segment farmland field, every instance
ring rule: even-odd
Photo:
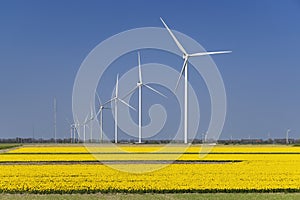
[[[156,194],[152,193],[140,194],[135,194],[115,193],[113,194],[109,193],[103,194],[100,193],[96,194],[49,194],[45,195],[37,194],[0,194],[0,200],[17,200],[15,199],[29,200],[86,200],[84,199],[91,200],[105,199],[114,200],[132,200],[130,199],[141,200],[163,199],[186,200],[236,200],[234,199],[243,200],[266,200],[264,199],[273,200],[283,200],[281,199],[290,200],[299,200],[300,196],[300,193],[200,193],[192,193]]]
[[[22,146],[0,154],[0,192],[5,193],[36,193],[43,194],[56,193],[61,194],[68,193],[153,193],[179,193],[192,192],[197,193],[220,192],[233,193],[270,192],[300,192],[300,147],[288,146],[254,146],[248,145],[242,146],[216,145],[209,154],[202,151],[203,157],[198,156],[202,146],[196,145],[191,146],[182,153],[182,146],[171,146],[167,148],[157,145],[119,145],[116,149],[110,146],[88,147],[75,145],[42,145]],[[140,172],[147,169],[148,173],[131,173]]]

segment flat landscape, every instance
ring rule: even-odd
[[[78,144],[70,145],[53,144],[49,145],[36,144],[32,145],[24,145],[3,150],[0,156],[0,190],[3,194],[0,199],[12,199],[21,195],[24,200],[28,194],[31,198],[49,198],[55,194],[72,194],[74,198],[84,198],[85,194],[96,193],[88,198],[109,198],[113,196],[122,199],[130,198],[130,194],[135,195],[143,193],[149,193],[145,198],[153,193],[159,198],[171,198],[176,199],[180,198],[199,199],[197,193],[212,193],[207,196],[230,199],[230,193],[241,195],[248,199],[262,197],[259,193],[264,193],[273,199],[285,197],[289,199],[298,199],[300,190],[300,147],[280,145],[263,145],[259,146],[249,145],[217,145],[209,153],[204,151],[200,145],[185,146],[173,145],[166,147],[158,145],[123,145],[113,146],[109,145],[95,146],[86,146]],[[52,194],[46,197],[42,194]],[[173,193],[183,193],[177,195]],[[286,195],[281,193],[291,193]],[[156,193],[165,193],[160,195]]]

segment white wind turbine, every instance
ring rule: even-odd
[[[97,94],[99,93],[96,93],[100,106],[98,112],[96,114],[96,118],[99,114],[99,118],[100,132],[100,138],[99,140],[102,144],[103,140],[103,110],[106,109],[111,109],[107,107],[104,106],[110,102],[110,101],[107,102],[103,104],[101,104],[99,95]]]
[[[92,142],[92,121],[93,121],[95,117],[93,112],[92,105],[91,103],[90,105],[90,113],[88,114],[87,115],[82,125],[83,127],[83,139],[85,143],[86,139],[86,128],[87,126],[90,130],[90,142]],[[89,122],[91,125],[89,126],[88,127]]]
[[[93,138],[92,139],[93,135],[92,137],[93,132],[93,123],[92,123],[95,117],[94,114],[92,106],[92,104],[90,104],[90,141],[92,144]]]
[[[102,121],[102,111],[104,108],[103,106],[113,101],[114,103],[114,107],[115,123],[114,134],[115,138],[115,143],[118,143],[118,103],[119,101],[130,108],[134,110],[137,110],[131,106],[118,96],[118,92],[119,82],[118,84],[119,79],[119,75],[117,75],[115,90],[115,96],[113,98],[106,102],[102,105],[100,105],[100,108],[98,114],[101,112],[101,114],[100,116]],[[101,134],[103,134],[102,129],[101,130]],[[101,123],[102,125],[102,122]]]
[[[86,142],[86,127],[88,127],[88,123],[90,120],[89,118],[88,120],[88,115],[87,115],[82,125],[83,127],[83,142]]]
[[[287,129],[286,134],[286,144],[289,144],[289,133],[292,131],[289,129]]]
[[[183,65],[181,70],[180,75],[176,84],[176,86],[175,90],[176,90],[179,84],[179,82],[184,71],[185,82],[184,87],[184,93],[185,91],[184,98],[184,143],[187,143],[188,138],[187,133],[188,135],[188,59],[191,57],[203,56],[217,54],[231,53],[231,51],[225,51],[211,52],[207,52],[191,53],[193,54],[187,53],[187,52],[179,42],[175,36],[166,24],[162,18],[160,18],[160,19],[167,30],[173,39],[177,46],[183,54],[183,61],[184,59]]]
[[[101,104],[98,112],[99,116],[100,115],[99,119],[100,129],[100,138],[99,140],[102,144],[103,140],[103,109],[104,109],[106,108],[102,105]]]
[[[78,120],[77,118],[74,124],[75,131],[74,132],[74,142],[76,142],[76,138],[75,134],[77,133],[77,141],[79,144],[80,136],[80,126],[81,126]]]
[[[85,125],[89,127],[90,131],[90,142],[92,142],[93,125],[92,123],[95,117],[94,114],[92,106],[92,102],[90,105],[90,112],[87,116],[84,123]],[[91,124],[88,126],[89,122]],[[89,115],[89,119],[88,117]]]
[[[149,84],[144,84],[142,80],[141,62],[140,61],[140,54],[138,51],[138,65],[139,77],[139,81],[137,82],[137,86],[132,89],[124,98],[125,98],[135,91],[137,88],[138,90],[139,99],[138,97],[139,106],[138,116],[139,116],[138,120],[139,128],[139,132],[138,139],[139,137],[138,143],[141,143],[142,137],[142,88],[143,86],[166,98],[168,98],[167,97],[158,91],[148,85]]]
[[[75,142],[75,133],[76,129],[75,128],[75,124],[71,124],[70,127],[70,138],[71,142],[70,140],[71,143]]]
[[[70,123],[70,122],[67,117],[66,119],[70,126],[70,143],[73,143],[75,139],[75,131],[76,133],[75,123],[71,124],[73,123]]]

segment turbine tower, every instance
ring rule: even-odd
[[[88,121],[89,123],[88,115],[87,115],[82,125],[83,127],[83,142],[86,142],[86,127],[88,127]]]
[[[137,83],[137,86],[130,91],[124,98],[125,98],[135,91],[137,88],[138,90],[138,96],[139,96],[138,100],[139,104],[138,119],[138,140],[139,138],[138,143],[142,143],[142,88],[143,86],[166,98],[168,98],[167,97],[158,91],[151,87],[147,84],[144,84],[142,80],[141,62],[140,61],[140,54],[138,51],[138,63],[139,79]]]
[[[97,115],[99,114],[100,115],[99,119],[100,129],[100,138],[99,140],[102,144],[103,140],[103,109],[104,109],[106,108],[102,105],[101,104]]]
[[[75,133],[76,129],[75,131],[75,126],[76,125],[72,124],[70,126],[70,143],[73,143],[73,137],[75,140]]]
[[[286,134],[286,144],[289,144],[289,134],[291,130],[289,129],[287,129]]]
[[[92,106],[92,104],[90,104],[90,121],[89,119],[90,123],[90,143],[92,143],[93,139],[93,123],[92,123],[95,117],[94,114]]]
[[[178,85],[182,75],[184,71],[185,82],[184,87],[184,143],[186,143],[187,145],[188,139],[188,60],[190,57],[194,57],[210,55],[217,54],[231,53],[231,51],[225,51],[209,52],[189,53],[187,53],[187,52],[183,47],[169,28],[166,24],[162,18],[160,18],[160,19],[164,26],[167,30],[173,39],[177,46],[179,48],[183,55],[183,61],[184,59],[183,65],[181,70],[180,75],[176,84],[176,86],[175,90],[177,90]]]

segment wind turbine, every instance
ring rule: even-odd
[[[105,104],[108,104],[110,101],[105,102],[107,103],[101,104],[100,98],[98,94],[99,93],[96,93],[100,106],[98,112],[96,114],[96,118],[99,115],[100,132],[100,138],[99,140],[102,144],[103,142],[103,110],[106,109],[110,109],[107,107],[105,107]]]
[[[93,107],[92,109],[92,104],[90,104],[90,124],[91,122],[90,129],[90,141],[92,144],[93,138],[92,140],[93,135],[92,137],[93,131],[93,123],[92,123],[94,119],[95,115],[94,117]]]
[[[83,124],[84,132],[84,143],[86,140],[86,125],[89,129],[90,127],[90,142],[92,142],[92,124],[91,124],[89,128],[88,123],[92,123],[92,122],[94,119],[93,111],[92,108],[92,104],[90,104],[90,113],[87,115]]]
[[[85,119],[83,123],[82,122],[83,130],[83,142],[86,142],[86,127],[87,127],[90,128],[90,141],[92,141],[92,125],[89,127],[88,124],[88,123],[92,122],[93,119],[94,121],[94,117],[92,107],[92,103],[90,106],[90,113],[87,114]],[[81,125],[80,124],[78,120],[77,121],[79,127],[79,129]]]
[[[71,138],[71,143],[73,143],[74,142],[75,144],[75,135],[76,133],[75,124],[71,124],[70,127],[70,132],[71,136],[70,134]]]
[[[115,143],[118,143],[118,103],[119,101],[130,108],[134,110],[137,110],[131,106],[118,96],[119,75],[117,75],[115,90],[115,96],[113,98],[106,102],[102,105],[100,105],[100,110],[99,108],[98,115],[101,111],[101,115],[100,116],[102,121],[102,111],[104,108],[103,106],[111,102],[114,102],[114,106],[115,120],[114,135]],[[101,130],[101,134],[103,134],[102,129]],[[101,123],[102,125],[102,122]]]
[[[116,84],[115,93],[115,97],[110,100],[113,101],[114,101],[114,105],[115,119],[115,143],[119,142],[118,141],[118,137],[117,139],[118,133],[118,103],[119,101],[130,108],[134,110],[136,110],[135,108],[131,106],[123,100],[120,97],[119,99],[118,92],[118,85],[119,75],[117,75]]]
[[[70,126],[70,143],[73,143],[73,138],[75,141],[75,131],[76,131],[75,127],[75,123],[71,124],[73,123],[70,123],[70,122],[67,117],[66,119]]]
[[[147,84],[144,84],[142,80],[141,62],[140,61],[140,54],[138,51],[138,61],[139,79],[137,83],[137,86],[132,89],[124,98],[125,98],[132,93],[137,89],[138,89],[138,93],[139,97],[138,99],[139,105],[139,109],[138,113],[139,119],[138,118],[139,128],[139,133],[138,137],[139,137],[138,143],[141,143],[142,135],[142,88],[143,86],[166,98],[168,98],[167,97],[158,91],[151,87]]]
[[[102,105],[101,104],[98,112],[99,116],[100,115],[99,119],[100,127],[100,140],[102,144],[103,141],[103,109],[107,109]]]
[[[71,139],[71,143],[75,143],[76,142],[76,138],[77,126],[75,122],[71,124],[72,123],[69,123],[70,125],[70,131]]]
[[[287,129],[286,134],[286,144],[289,144],[289,134],[291,130],[289,129]]]
[[[176,84],[175,90],[176,90],[179,84],[179,82],[184,71],[185,82],[184,89],[185,94],[184,92],[184,143],[187,143],[188,138],[187,133],[188,135],[188,60],[190,57],[194,57],[210,55],[217,54],[231,53],[231,51],[226,51],[208,52],[188,53],[187,52],[183,47],[169,28],[166,24],[162,18],[160,18],[164,26],[167,30],[173,39],[177,46],[179,48],[183,55],[183,61],[184,59],[183,65],[181,70],[180,75]]]
[[[86,140],[86,127],[88,127],[88,121],[89,123],[88,115],[87,115],[82,125],[83,127],[83,142],[87,141]]]
[[[77,132],[77,142],[78,144],[81,136],[80,135],[80,126],[81,126],[78,119],[76,118],[74,125],[75,130],[74,137],[76,143],[76,139],[75,135]]]

